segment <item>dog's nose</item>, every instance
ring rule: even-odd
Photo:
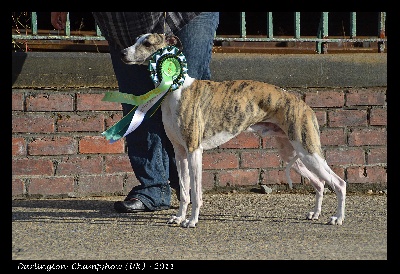
[[[127,52],[128,53],[126,49],[121,50],[121,54],[120,52],[121,56],[119,56],[123,59],[127,56]]]

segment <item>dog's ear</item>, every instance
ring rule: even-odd
[[[173,35],[169,35],[168,37],[167,35],[165,39],[167,44],[173,46],[177,47],[180,50],[182,50],[182,44],[180,40],[177,36]]]

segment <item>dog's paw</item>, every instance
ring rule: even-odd
[[[329,221],[329,222],[326,223],[329,225],[342,225],[343,223],[343,218],[334,216],[332,216]]]
[[[181,224],[183,219],[182,217],[178,217],[174,215],[173,214],[169,220],[168,220],[167,224],[175,224],[179,225]]]
[[[195,228],[197,223],[198,222],[192,221],[190,221],[187,219],[181,223],[181,226],[185,228]]]
[[[318,220],[320,214],[317,212],[309,212],[306,217],[308,220]]]

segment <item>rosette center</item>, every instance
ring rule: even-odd
[[[169,77],[171,77],[174,81],[178,75],[179,76],[181,69],[179,61],[175,58],[168,58],[164,60],[161,65],[161,69],[162,73]]]

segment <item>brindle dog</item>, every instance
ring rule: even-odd
[[[315,208],[307,214],[307,219],[314,220],[319,219],[323,197],[324,183],[328,183],[336,192],[338,204],[336,214],[330,218],[328,224],[335,225],[342,225],[345,215],[346,182],[333,172],[326,162],[321,148],[319,127],[315,113],[303,100],[279,87],[267,83],[249,80],[238,80],[218,82],[203,80],[197,80],[187,76],[183,85],[167,95],[161,106],[163,122],[167,135],[173,143],[180,182],[180,204],[178,214],[169,219],[168,224],[179,224],[184,227],[195,227],[198,222],[199,212],[202,202],[202,156],[203,150],[212,149],[230,140],[242,132],[247,131],[256,132],[262,136],[271,135],[275,136],[279,145],[279,154],[287,164],[286,175],[290,188],[292,184],[289,174],[289,170],[292,166],[298,173],[309,179],[316,191]],[[122,60],[128,64],[140,64],[147,65],[150,57],[157,50],[170,45],[181,47],[179,39],[174,36],[168,36],[161,34],[145,34],[137,38],[136,43],[122,51]],[[187,208],[191,200],[192,210],[190,219],[186,218]],[[189,188],[191,194],[189,198]]]

